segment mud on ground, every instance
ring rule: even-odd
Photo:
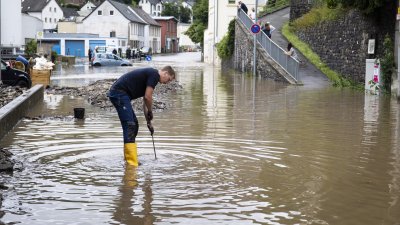
[[[56,94],[74,96],[81,96],[87,98],[91,104],[99,107],[106,110],[110,110],[115,111],[114,107],[108,98],[107,93],[111,86],[115,81],[117,79],[110,79],[104,80],[97,81],[87,86],[83,87],[76,88],[72,87],[58,87],[56,86],[46,89],[46,94]],[[155,89],[153,93],[153,111],[161,111],[166,109],[171,106],[171,99],[169,95],[174,92],[182,90],[182,87],[177,81],[173,81],[167,84],[158,84]],[[132,101],[132,105],[135,111],[143,111],[143,98],[139,98]]]

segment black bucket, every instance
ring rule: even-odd
[[[80,119],[84,119],[85,109],[83,108],[74,108],[74,118]]]

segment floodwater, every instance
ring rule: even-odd
[[[38,119],[25,119],[2,141],[0,146],[11,150],[17,159],[23,162],[24,169],[2,179],[10,186],[3,203],[6,214],[1,220],[5,223],[34,224],[127,224],[131,225],[204,224],[290,224],[393,225],[400,224],[400,112],[398,103],[386,97],[367,95],[358,91],[337,89],[326,85],[307,83],[303,86],[289,86],[239,73],[212,68],[199,63],[194,53],[154,59],[152,65],[158,66],[170,63],[178,70],[178,78],[184,89],[173,94],[173,107],[165,111],[155,113],[153,124],[155,128],[154,142],[157,155],[155,160],[152,139],[145,125],[144,117],[139,114],[140,129],[137,140],[141,165],[137,170],[124,166],[122,147],[122,131],[116,114],[90,106],[84,99],[67,96],[45,96],[45,101],[33,114],[44,116]],[[118,75],[102,68],[105,72],[73,75],[82,80],[69,79],[67,72],[52,82],[77,84]],[[86,120],[73,120],[72,107],[86,107]],[[134,64],[140,66],[148,62]]]

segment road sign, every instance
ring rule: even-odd
[[[255,34],[259,33],[261,29],[260,25],[256,24],[253,24],[251,27],[251,31],[254,35]]]
[[[44,33],[43,35],[43,31],[38,31],[36,35],[37,39],[43,39]]]
[[[151,61],[152,59],[152,57],[148,55],[146,57],[146,61]]]

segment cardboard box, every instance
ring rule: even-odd
[[[45,87],[49,85],[50,83],[51,70],[42,70],[32,69],[30,74],[32,82],[32,86],[34,86],[36,84],[43,84]]]

